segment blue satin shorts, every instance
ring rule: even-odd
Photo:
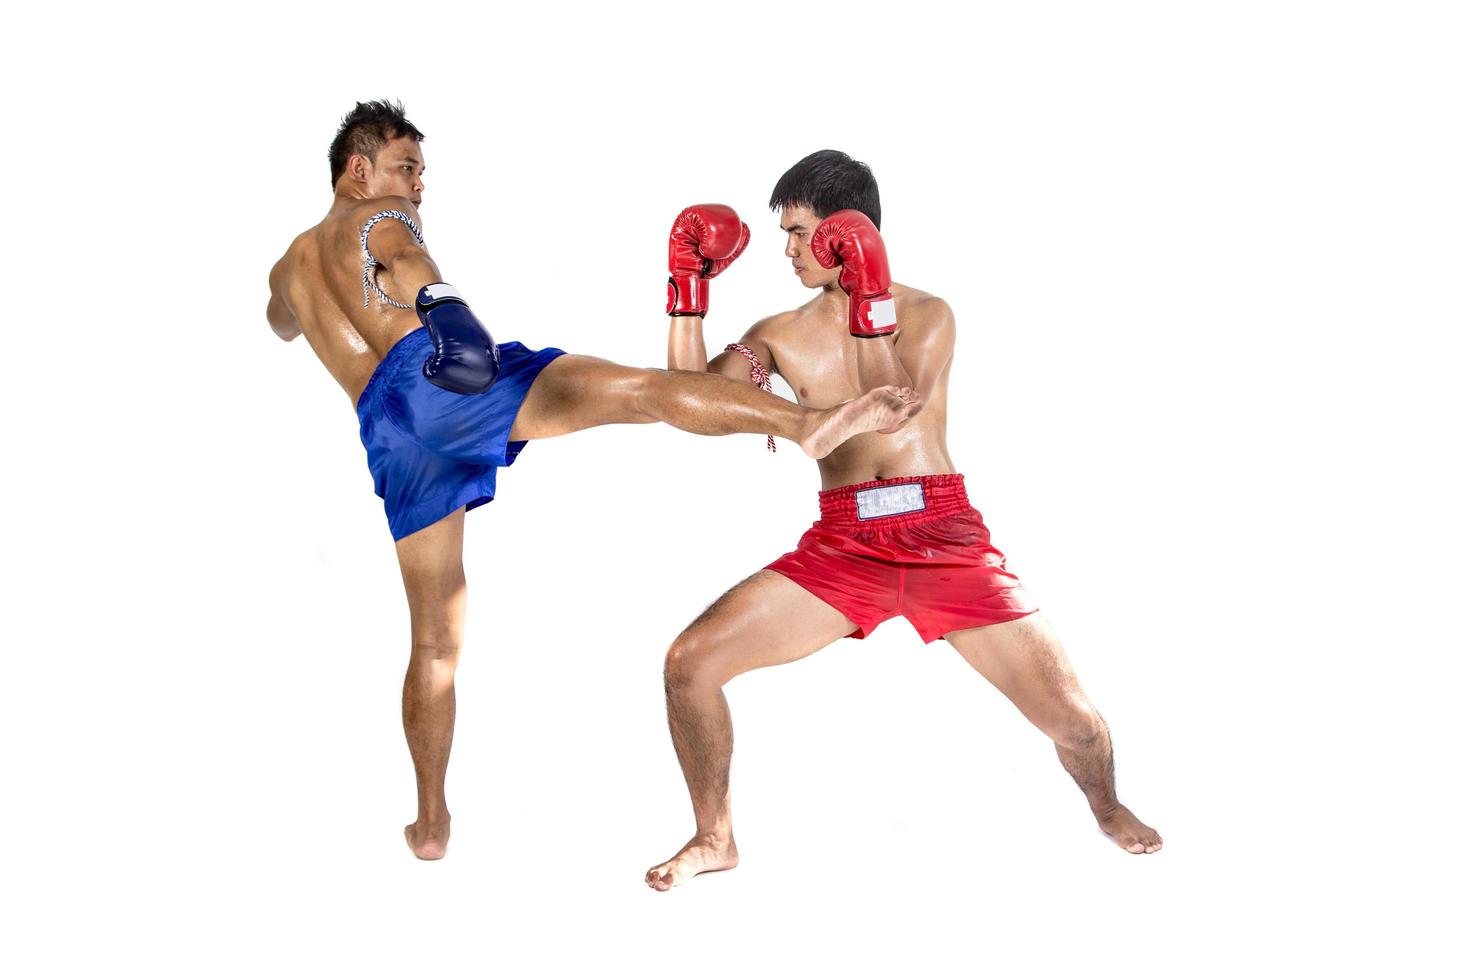
[[[531,350],[517,342],[499,343],[500,371],[492,387],[480,395],[461,395],[434,386],[422,375],[422,365],[433,350],[427,328],[421,328],[398,341],[376,369],[357,403],[360,431],[377,495],[383,498],[392,538],[399,540],[440,520],[462,507],[473,509],[494,499],[497,468],[511,465],[526,442],[508,442],[509,434],[522,403],[541,370],[564,351],[554,348]]]

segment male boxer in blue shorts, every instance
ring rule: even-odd
[[[495,343],[460,292],[446,283],[423,244],[418,211],[424,189],[423,135],[394,103],[360,103],[344,119],[329,152],[334,199],[326,218],[297,237],[271,272],[267,319],[277,335],[288,341],[302,335],[355,405],[376,491],[384,499],[410,606],[412,645],[403,698],[403,720],[418,783],[418,816],[404,831],[413,854],[426,860],[443,857],[451,826],[443,789],[455,718],[454,673],[460,646],[466,599],[462,552],[464,514],[494,498],[498,468],[510,465],[527,442],[606,424],[662,421],[701,435],[774,432],[820,459],[855,434],[902,425],[919,407],[911,391],[896,385],[870,391],[829,410],[813,411],[725,378],[699,373],[636,369],[551,348],[531,350],[516,342]],[[708,282],[745,247],[739,223],[690,222],[671,237],[671,254],[699,255],[701,262],[689,277],[669,284],[670,306],[708,303]],[[492,293],[480,312],[495,310]]]

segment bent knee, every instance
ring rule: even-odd
[[[1106,726],[1098,712],[1086,700],[1075,700],[1055,712],[1042,727],[1052,740],[1064,748],[1080,749],[1093,744],[1106,735]]]
[[[666,381],[669,372],[654,368],[627,368],[625,374],[618,379],[615,390],[622,396],[625,409],[634,416],[633,421],[650,422],[659,420],[654,410],[658,395]]]
[[[717,649],[697,630],[686,630],[673,643],[666,654],[664,670],[665,686],[669,689],[679,689],[712,684],[721,687],[729,678],[721,667],[721,661]]]

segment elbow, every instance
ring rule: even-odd
[[[293,319],[288,319],[277,316],[268,316],[268,322],[274,334],[284,341],[289,342],[301,335],[302,329],[299,323]]]
[[[290,342],[302,333],[302,329],[299,323],[282,302],[273,297],[267,307],[266,318],[273,332],[284,341]]]

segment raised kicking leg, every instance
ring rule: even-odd
[[[466,586],[462,560],[464,508],[447,517],[397,542],[397,551],[411,614],[411,652],[403,690],[402,708],[403,724],[417,780],[418,812],[415,822],[405,827],[404,834],[413,853],[423,860],[443,858],[451,829],[444,788],[446,770],[452,742],[456,707],[454,676],[461,643],[466,602]]]
[[[1112,746],[1108,727],[1085,695],[1056,635],[1038,612],[1026,617],[1002,624],[952,632],[945,637],[975,669],[1007,696],[1033,724],[1054,741],[1060,761],[1084,793],[1101,830],[1120,846],[1131,853],[1152,853],[1162,848],[1162,837],[1119,802],[1115,791]]]
[[[727,592],[680,634],[668,652],[664,671],[670,732],[691,796],[696,822],[696,834],[673,858],[648,870],[644,880],[655,890],[666,891],[699,873],[733,868],[738,860],[730,813],[729,774],[734,732],[723,686],[734,677],[749,670],[799,660],[857,629],[843,614],[778,573],[764,569]]]
[[[526,396],[509,437],[512,441],[546,438],[604,424],[663,422],[696,434],[770,433],[797,443],[810,457],[821,458],[857,433],[899,427],[920,410],[922,404],[911,388],[878,387],[855,399],[822,411],[805,407],[759,390],[751,385],[710,373],[632,368],[589,356],[563,355],[544,367]]]

